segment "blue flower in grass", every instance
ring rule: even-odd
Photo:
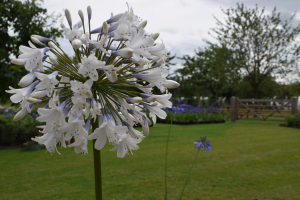
[[[201,139],[195,139],[198,141],[194,142],[195,148],[202,149],[200,148],[204,148],[204,151],[209,151],[211,150],[211,146],[210,141],[207,140],[206,137],[201,138],[203,137],[199,138]]]

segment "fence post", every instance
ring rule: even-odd
[[[238,100],[240,99],[237,97],[235,99],[235,120],[238,120],[239,119],[238,115],[239,109],[239,104],[238,106],[239,102]]]
[[[292,115],[297,114],[297,97],[293,97],[291,100],[291,113]]]
[[[235,96],[231,97],[231,122],[235,122],[236,115],[235,110],[235,97],[233,97]]]

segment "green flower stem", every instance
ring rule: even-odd
[[[170,123],[168,135],[167,140],[166,150],[165,163],[165,200],[167,200],[167,159],[168,147],[169,139],[171,128],[173,116],[173,114],[171,118],[171,123]]]
[[[60,48],[61,52],[65,55],[62,57],[69,59],[67,60],[71,63],[73,63],[73,62],[65,52],[61,49],[59,45],[52,40],[50,41],[53,42],[58,48],[59,50]],[[57,49],[53,48],[55,49],[50,49],[51,52],[55,50],[58,54],[62,55]]]
[[[186,181],[182,190],[181,195],[179,199],[180,200],[181,199],[185,188],[188,181],[190,175],[193,167],[195,163],[197,157],[200,151],[200,149],[199,149],[195,157],[191,167],[188,175]]]
[[[88,20],[89,30],[89,38],[91,41],[91,30],[90,23],[90,19]]]
[[[102,185],[101,168],[101,157],[100,150],[95,149],[95,144],[96,140],[94,138],[93,143],[93,152],[94,164],[94,168],[95,186],[95,194],[96,200],[102,200]],[[96,122],[92,122],[92,131],[94,132],[95,129],[99,127],[99,125],[98,116],[95,121]]]

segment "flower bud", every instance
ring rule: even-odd
[[[132,50],[134,49],[128,48],[124,48],[117,51],[115,51],[114,50],[113,55],[120,56],[124,58],[130,58],[132,55],[134,51]]]
[[[154,39],[152,40],[156,40],[159,36],[161,34],[157,33],[154,33],[156,34],[153,34],[150,36]]]
[[[32,36],[31,37],[32,42],[36,43],[34,44],[45,45],[42,43],[36,38]]]
[[[92,12],[92,10],[90,6],[87,7],[88,19],[91,20]]]
[[[84,15],[81,9],[80,11],[79,9],[78,13],[81,19],[82,23],[84,23]]]
[[[117,74],[115,70],[113,70],[110,75],[109,81],[110,80],[112,82],[114,82],[118,80]]]
[[[60,64],[58,62],[54,57],[50,56],[49,56],[49,59],[53,64],[58,65]]]
[[[103,32],[106,36],[108,33],[108,28],[106,20],[105,23],[104,21],[102,26],[103,28]]]
[[[121,14],[118,14],[112,17],[106,21],[108,25],[109,24],[110,24],[118,21],[123,15],[123,13],[119,13]]]
[[[10,61],[12,62],[11,63],[15,64],[16,65],[25,65],[27,61],[25,60],[18,59],[14,59]]]
[[[13,120],[16,121],[20,120],[21,119],[28,113],[27,109],[23,109],[21,110],[14,116]]]
[[[102,26],[98,28],[91,31],[91,34],[100,33],[101,33],[102,29]]]
[[[126,98],[127,101],[133,103],[141,103],[142,102],[142,98],[140,97],[134,97],[130,98]]]
[[[47,42],[52,41],[50,39],[42,36],[36,35],[31,35],[31,38],[34,37],[38,39],[39,41],[43,42]]]
[[[28,43],[31,48],[36,49],[37,48],[29,39]]]
[[[180,86],[181,85],[177,82],[172,80],[166,80],[166,82],[162,85],[165,87],[169,89],[174,89]]]
[[[70,11],[67,9],[65,9],[65,16],[67,20],[70,27],[72,27],[72,21]]]
[[[34,73],[35,72],[39,72],[39,70],[36,70],[24,76],[20,81],[18,85],[22,87],[25,87],[31,84],[35,78],[36,77]]]
[[[153,107],[158,105],[158,102],[154,102],[151,106],[153,106]]]
[[[139,24],[138,29],[142,27],[143,28],[145,28],[147,24],[147,20],[145,20]]]
[[[13,120],[16,121],[17,121],[21,119],[28,113],[29,113],[34,104],[32,102],[31,104],[30,102],[29,107],[30,108],[26,107],[21,110],[15,115]]]
[[[77,39],[75,39],[72,41],[72,45],[74,49],[79,49],[82,45],[82,44],[81,40]]]
[[[62,23],[60,24],[61,28],[66,28],[64,24]]]
[[[158,99],[155,97],[151,96],[149,97],[144,99],[144,101],[149,102],[154,102]]]
[[[55,44],[54,43],[50,41],[49,43],[48,41],[48,44],[51,48],[55,48]]]
[[[39,98],[37,99],[42,98],[46,96],[46,91],[45,90],[43,91],[38,91],[31,94],[31,97],[34,98]]]
[[[79,21],[75,24],[78,28],[78,29],[82,27],[82,21],[81,20]]]
[[[41,103],[42,101],[42,100],[30,97],[29,96],[26,100],[31,103]]]

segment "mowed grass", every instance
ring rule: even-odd
[[[193,145],[195,139],[205,135],[211,142],[213,149],[209,152],[200,151],[184,193],[183,199],[190,200],[199,199],[251,200],[255,199],[272,200],[300,199],[300,129],[280,127],[278,122],[246,121],[240,120],[234,123],[228,122],[222,124],[180,125],[172,125],[170,138],[168,158],[168,199],[178,199],[190,167],[197,152]],[[59,149],[61,155],[55,154],[51,156],[43,150],[32,152],[28,152],[18,149],[0,151],[0,200],[12,199],[16,200],[51,199],[70,199],[75,200],[94,199],[94,187],[92,146],[90,142],[89,155],[76,155],[72,148],[64,149]],[[133,151],[134,155],[127,156],[122,159],[116,157],[116,152],[110,152],[111,146],[106,146],[101,152],[102,159],[103,193],[104,199],[115,200],[164,199],[164,167],[166,142],[169,125],[163,124],[158,124],[150,128],[150,135],[139,144],[141,150]]]

